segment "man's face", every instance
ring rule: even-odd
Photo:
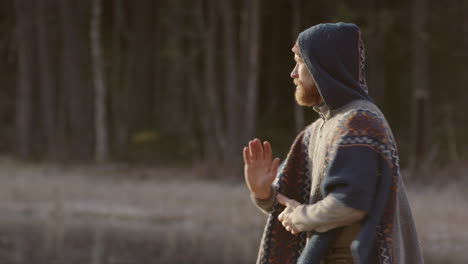
[[[321,97],[319,93],[315,82],[312,76],[302,58],[299,50],[296,45],[293,49],[294,55],[294,60],[296,61],[296,65],[291,73],[291,78],[293,78],[293,81],[296,86],[295,97],[297,103],[302,106],[313,106],[321,103],[322,101]]]

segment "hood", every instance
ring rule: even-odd
[[[354,24],[348,23],[337,23],[335,24],[327,23],[316,25],[300,33],[297,41],[302,57],[314,79],[317,85],[318,90],[325,104],[332,110],[339,108],[354,100],[359,99],[373,101],[368,94],[365,76],[365,63],[364,48],[359,27]]]

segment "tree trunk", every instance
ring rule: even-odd
[[[463,42],[465,48],[465,52],[468,52],[468,1],[460,0],[460,8],[462,16]],[[460,123],[468,123],[468,114],[464,111],[457,111],[455,116],[456,116]],[[468,98],[468,93],[467,89],[461,89],[461,95],[460,100],[458,100],[459,104],[456,106],[464,107],[465,100]],[[463,79],[465,83],[468,81],[468,56],[465,56],[465,66],[462,70],[462,74],[465,75]],[[468,155],[468,146],[459,147],[458,155],[461,157],[464,157]],[[461,127],[461,130],[457,125],[458,131],[458,135],[464,135],[468,134],[468,128],[466,125]]]
[[[202,124],[204,135],[204,159],[208,162],[213,162],[221,156],[222,156],[222,151],[226,148],[225,136],[222,129],[222,110],[220,106],[220,96],[217,90],[216,65],[215,52],[217,35],[216,37],[217,25],[216,14],[218,9],[216,0],[210,0],[210,3],[207,7],[207,15],[208,21],[206,26],[199,27],[201,31],[206,27],[205,36],[203,39],[204,57],[203,55],[204,70],[205,98],[207,106],[205,111],[203,111]]]
[[[104,78],[103,59],[101,49],[101,34],[100,30],[101,22],[101,0],[93,0],[92,5],[92,13],[90,27],[90,34],[93,68],[95,96],[95,126],[96,132],[95,155],[95,159],[97,163],[102,163],[108,161],[108,142],[107,119],[107,105],[106,101],[107,91]]]
[[[293,38],[294,42],[295,42],[300,32],[301,18],[301,0],[291,0],[292,2],[292,26]],[[303,107],[298,105],[299,104],[295,104],[294,110],[295,116],[295,123],[296,133],[297,133],[301,132],[304,128],[304,109]]]
[[[50,159],[54,159],[57,157],[56,110],[56,85],[53,73],[53,61],[50,55],[50,42],[47,22],[48,12],[47,12],[49,0],[38,0],[36,10],[37,14],[36,15],[37,21],[36,25],[38,41],[38,61],[39,81],[41,89],[40,97],[41,101],[42,119],[42,126],[44,138],[44,146],[45,156]]]
[[[17,47],[18,55],[17,83],[16,106],[15,120],[16,132],[16,152],[19,157],[24,158],[30,158],[32,154],[32,144],[31,140],[32,130],[32,99],[33,87],[35,79],[34,75],[35,61],[34,59],[35,55],[34,49],[35,45],[34,38],[33,10],[26,0],[15,0],[15,9],[17,21],[17,29],[16,29],[18,48]]]
[[[238,133],[245,128],[240,126],[240,117],[243,116],[243,108],[240,104],[239,88],[238,83],[238,54],[235,43],[237,43],[235,26],[233,22],[234,11],[230,0],[222,0],[223,28],[224,76],[224,88],[225,86],[224,98],[226,118],[225,117],[226,122],[227,148],[224,154],[224,161],[231,160],[238,151],[236,148],[241,145],[240,138],[243,138],[242,133]]]
[[[259,0],[251,0],[248,5],[249,15],[249,32],[247,69],[246,102],[245,118],[244,119],[246,123],[246,134],[242,140],[246,140],[250,138],[254,137],[257,123],[257,117],[258,115],[257,110],[258,82],[259,53],[260,37],[260,6]]]
[[[122,0],[115,0],[113,10],[112,39],[112,55],[111,76],[112,82],[109,87],[109,91],[111,94],[111,108],[112,110],[111,119],[113,135],[113,148],[120,158],[123,154],[127,152],[128,140],[129,135],[128,128],[128,94],[127,87],[123,84],[127,83],[125,79],[128,75],[124,72],[125,66],[125,59],[123,46],[127,40],[128,30],[125,26],[125,14]]]
[[[165,103],[161,109],[161,113],[163,124],[161,128],[164,133],[173,135],[184,138],[190,134],[187,124],[187,115],[184,113],[187,103],[183,100],[188,99],[185,94],[190,91],[188,73],[189,66],[187,64],[191,59],[188,51],[194,48],[188,45],[190,32],[187,21],[188,16],[183,10],[188,6],[181,0],[169,1],[167,13],[164,20],[166,21],[166,32],[169,32],[165,40],[166,62],[167,71],[166,76],[165,87],[160,87],[165,90],[162,96]]]
[[[384,103],[386,77],[385,74],[385,63],[382,59],[385,52],[385,36],[388,30],[384,27],[386,18],[381,7],[381,0],[371,0],[369,5],[370,11],[368,15],[369,27],[366,35],[367,37],[367,47],[366,47],[368,63],[368,74],[369,92],[371,96],[378,105],[380,105]]]
[[[130,130],[130,135],[149,129],[153,123],[151,119],[152,114],[152,110],[151,106],[153,98],[152,93],[153,86],[152,82],[153,66],[153,61],[149,53],[153,51],[154,44],[153,39],[154,22],[153,17],[153,7],[154,3],[151,1],[135,1],[130,6],[130,12],[129,45],[127,61],[129,77],[126,84],[128,99],[128,106]]]
[[[83,55],[87,48],[82,44],[83,39],[81,34],[79,20],[80,16],[79,7],[80,1],[59,1],[60,5],[63,44],[62,49],[62,69],[63,73],[62,80],[62,87],[63,93],[61,98],[67,100],[64,104],[68,106],[68,115],[69,133],[71,157],[81,160],[89,160],[92,150],[92,125],[89,121],[89,114],[92,110],[93,104],[87,101],[87,97],[89,89],[86,84],[82,64]]]
[[[427,0],[413,0],[413,13],[412,34],[413,38],[412,43],[412,84],[413,90],[411,104],[411,133],[412,145],[410,165],[413,168],[420,167],[421,163],[425,160],[425,156],[429,149],[428,143],[429,123],[429,111],[428,64],[426,32],[425,28],[427,13]]]

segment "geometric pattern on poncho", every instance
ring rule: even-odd
[[[363,41],[361,35],[361,31],[359,30],[358,46],[359,52],[359,74],[358,78],[361,88],[367,93],[368,93],[368,89],[366,81],[365,66],[365,50]]]
[[[280,169],[273,185],[276,190],[280,193],[303,204],[307,204],[309,201],[311,184],[310,173],[311,166],[308,154],[308,144],[311,130],[307,129],[299,134],[292,145],[290,150]],[[294,235],[287,231],[278,219],[279,214],[284,210],[285,206],[281,205],[275,200],[273,206],[273,210],[269,215],[263,234],[262,241],[256,264],[295,264],[306,244],[308,234],[304,232]]]
[[[376,113],[368,109],[359,108],[345,115],[337,128],[336,136],[331,140],[327,154],[327,159],[326,163],[333,159],[336,152],[340,147],[365,146],[370,148],[377,152],[388,164],[392,170],[391,186],[389,196],[381,220],[376,229],[376,235],[378,247],[378,251],[379,263],[385,264],[389,264],[393,263],[393,225],[396,208],[396,202],[398,190],[399,166],[398,153],[390,131],[387,128],[385,121]]]
[[[396,204],[399,169],[397,151],[390,132],[387,128],[383,119],[368,109],[360,108],[350,112],[342,118],[334,137],[328,145],[325,161],[325,168],[334,157],[337,149],[341,147],[364,146],[368,147],[379,153],[392,169],[391,189],[382,218],[376,229],[376,240],[378,247],[379,263],[386,264],[393,264],[393,226]],[[273,184],[277,191],[292,199],[296,200],[302,204],[306,204],[312,198],[310,194],[311,182],[310,176],[311,162],[308,156],[308,146],[310,134],[310,129],[306,129],[297,136]],[[257,264],[295,264],[305,246],[307,239],[306,232],[293,235],[284,228],[277,218],[285,207],[275,200],[272,213],[269,215],[262,238],[262,242],[257,259]]]

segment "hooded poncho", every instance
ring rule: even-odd
[[[423,263],[422,256],[413,219],[400,173],[397,150],[394,138],[385,117],[373,103],[367,92],[364,68],[364,49],[359,28],[355,24],[339,23],[335,24],[321,24],[311,27],[300,34],[297,41],[303,60],[313,77],[327,110],[319,119],[309,126],[297,136],[273,183],[274,191],[280,193],[303,204],[313,204],[330,194],[348,207],[367,212],[366,217],[362,221],[360,231],[351,244],[351,252],[355,263],[364,264],[416,264]],[[293,235],[287,231],[278,220],[278,215],[286,208],[275,200],[265,227],[257,260],[258,264],[278,264],[299,263],[319,263],[327,253],[340,228],[321,233],[312,231]]]

